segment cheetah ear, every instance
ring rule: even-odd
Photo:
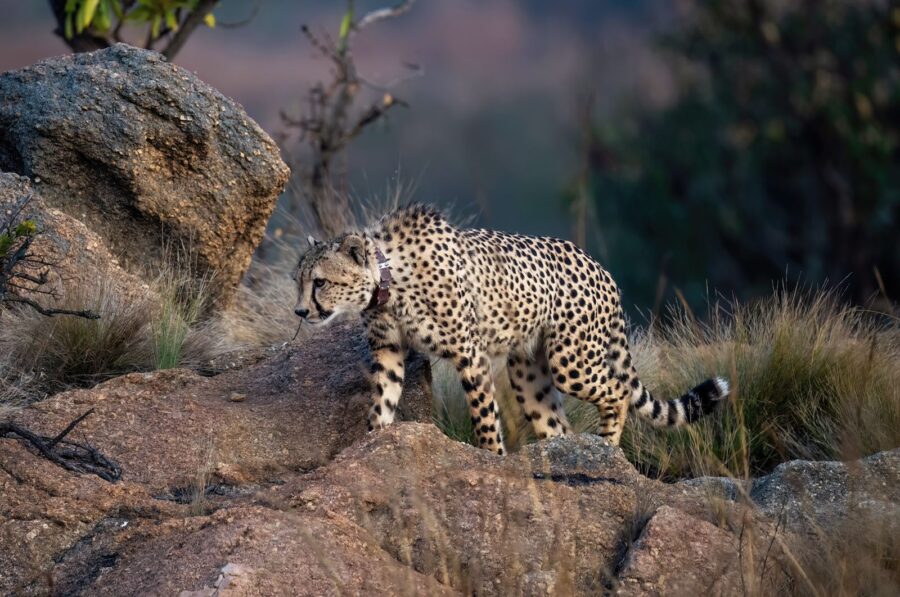
[[[319,242],[311,235],[310,234],[307,238],[308,243],[310,247],[314,247]]]
[[[365,261],[365,245],[364,240],[361,236],[355,235],[349,235],[341,242],[339,250],[352,258],[358,265],[364,265]]]

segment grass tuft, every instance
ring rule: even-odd
[[[160,271],[143,295],[125,295],[112,281],[104,281],[95,286],[80,286],[69,288],[61,307],[73,309],[89,308],[101,316],[96,320],[65,316],[46,317],[28,309],[12,308],[0,311],[0,354],[4,355],[0,361],[0,408],[8,412],[51,394],[73,388],[90,387],[107,379],[129,372],[171,368],[200,362],[223,348],[212,322],[201,318],[209,295],[209,278],[195,278],[174,259],[171,265]]]
[[[116,375],[142,368],[147,363],[147,350],[142,338],[149,321],[149,304],[143,300],[125,299],[111,283],[101,283],[93,288],[77,287],[67,297],[64,308],[89,308],[100,314],[102,318],[95,320],[65,316],[47,317],[25,309],[10,309],[0,314],[4,332],[0,341],[0,348],[7,357],[3,374],[8,379],[31,380],[28,386],[39,393],[51,393],[75,387],[88,387]]]
[[[191,330],[197,325],[210,297],[210,277],[194,277],[185,268],[169,267],[160,272],[153,285],[159,297],[151,324],[155,369],[168,369],[178,367],[184,363],[186,346]]]
[[[653,429],[631,416],[621,443],[630,459],[645,473],[666,478],[678,478],[708,474],[726,474],[743,478],[768,473],[781,462],[794,459],[822,460],[851,459],[900,446],[900,326],[897,319],[844,305],[835,291],[806,292],[782,289],[765,299],[749,305],[716,305],[708,325],[698,325],[688,316],[677,316],[672,324],[654,334],[638,333],[632,341],[632,351],[641,379],[659,397],[676,397],[711,375],[723,374],[732,381],[732,398],[722,411],[682,430],[668,432]],[[592,430],[590,422],[582,427]]]
[[[631,337],[631,351],[640,377],[658,398],[675,398],[709,376],[724,375],[732,384],[731,400],[716,413],[690,427],[672,431],[654,429],[632,414],[628,420],[621,444],[628,458],[646,475],[669,480],[713,474],[743,478],[768,473],[781,462],[794,459],[824,460],[851,459],[900,446],[900,323],[897,319],[844,305],[835,291],[778,290],[770,297],[748,305],[734,303],[715,305],[708,323],[700,325],[690,314],[677,312],[669,324],[650,333],[639,330]],[[434,371],[435,421],[448,436],[471,443],[473,438],[467,405],[452,368],[445,370],[439,364]],[[567,397],[565,410],[576,432],[595,432],[600,424],[595,406]],[[519,441],[532,441],[531,435],[520,428],[522,417],[514,401],[501,410],[506,430],[517,429]]]

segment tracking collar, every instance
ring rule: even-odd
[[[389,299],[390,295],[390,286],[393,279],[390,264],[390,262],[379,248],[375,245],[375,254],[377,261],[377,265],[380,277],[378,284],[373,293],[369,304],[365,310],[370,310],[385,305]]]

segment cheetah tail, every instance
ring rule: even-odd
[[[704,381],[679,398],[666,401],[655,399],[643,385],[634,392],[631,403],[631,408],[643,418],[648,419],[654,426],[665,427],[675,427],[692,423],[715,409],[729,395],[729,385],[727,380],[721,377],[718,377]]]

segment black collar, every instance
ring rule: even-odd
[[[369,304],[365,310],[370,310],[383,305],[389,300],[390,292],[390,285],[393,279],[389,260],[385,256],[380,249],[376,245],[375,252],[380,278],[378,285],[374,290]]]

